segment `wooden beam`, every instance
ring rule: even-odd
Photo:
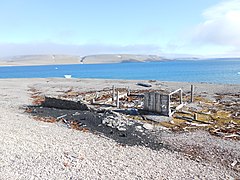
[[[182,89],[180,88],[168,94],[171,95],[177,93],[178,91],[182,91]]]

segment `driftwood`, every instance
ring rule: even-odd
[[[196,119],[183,116],[177,116],[174,118],[185,120],[189,122],[195,121],[198,122],[206,124],[212,124],[209,122],[207,122],[199,120]]]
[[[145,87],[152,87],[152,85],[151,84],[141,83],[137,83],[137,85]]]
[[[65,115],[62,115],[56,118],[58,120],[67,116],[67,114],[63,114]]]

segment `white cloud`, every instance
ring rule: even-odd
[[[197,26],[193,35],[193,40],[195,44],[202,45],[214,45],[218,46],[225,47],[226,50],[239,50],[240,44],[240,0],[225,0],[218,4],[205,10],[203,14],[205,21]]]
[[[218,4],[205,10],[203,13],[203,16],[208,19],[216,19],[220,18],[228,13],[230,12],[228,11],[240,11],[240,0],[225,0]]]

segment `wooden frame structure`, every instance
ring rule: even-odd
[[[182,89],[180,88],[168,94],[162,94],[158,92],[149,92],[144,94],[144,110],[155,112],[159,113],[166,116],[172,116],[175,111],[181,109],[183,106],[182,93]],[[179,94],[179,104],[173,111],[171,108],[171,96],[174,94]]]

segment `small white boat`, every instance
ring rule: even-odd
[[[240,75],[240,72],[236,73],[239,75]]]
[[[68,79],[71,78],[71,75],[64,75],[64,77]]]

